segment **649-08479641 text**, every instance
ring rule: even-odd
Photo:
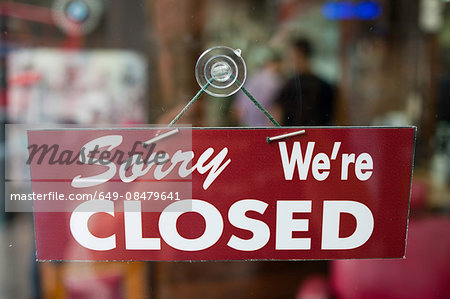
[[[71,193],[67,194],[56,191],[52,191],[45,193],[10,193],[10,201],[62,201],[67,200],[71,201],[104,200],[110,200],[114,201],[119,200],[146,200],[177,201],[181,199],[178,191],[175,192],[171,191],[165,192],[167,191],[158,192],[160,191],[130,191],[122,193],[107,191],[96,191],[93,193]]]

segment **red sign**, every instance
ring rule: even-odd
[[[244,260],[265,259],[286,260],[372,258],[403,258],[405,250],[415,128],[305,128],[305,134],[298,135],[299,128],[243,129],[187,129],[63,130],[29,131],[29,146],[35,216],[37,255],[39,260]],[[294,132],[292,137],[267,142],[267,137],[275,137]]]

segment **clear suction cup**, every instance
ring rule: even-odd
[[[228,47],[221,46],[211,48],[202,53],[197,62],[195,69],[195,73],[196,79],[200,87],[204,87],[209,81],[208,87],[204,90],[209,94],[218,97],[225,97],[230,96],[237,92],[243,85],[246,79],[246,66],[239,49],[235,50]]]

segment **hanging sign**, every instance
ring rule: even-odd
[[[399,128],[271,128],[251,129],[189,128],[93,130],[43,130],[29,131],[29,163],[31,167],[33,193],[26,198],[34,202],[37,255],[38,260],[305,260],[314,259],[404,258],[405,252],[415,127]]]

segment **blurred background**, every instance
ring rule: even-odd
[[[325,261],[291,262],[217,262],[183,263],[175,262],[103,263],[35,262],[33,222],[31,213],[0,213],[0,298],[362,298],[450,298],[450,116],[450,0],[344,1],[280,0],[40,0],[19,1],[2,0],[0,4],[0,119],[3,126],[1,142],[4,143],[4,125],[13,123],[95,125],[168,124],[199,89],[194,76],[195,63],[202,52],[211,47],[222,45],[240,49],[249,69],[245,87],[284,125],[414,125],[418,127],[417,136],[409,234],[405,260]],[[204,94],[179,122],[199,126],[270,126],[240,92],[231,97],[217,99]],[[0,154],[4,170],[5,154],[3,145]]]

